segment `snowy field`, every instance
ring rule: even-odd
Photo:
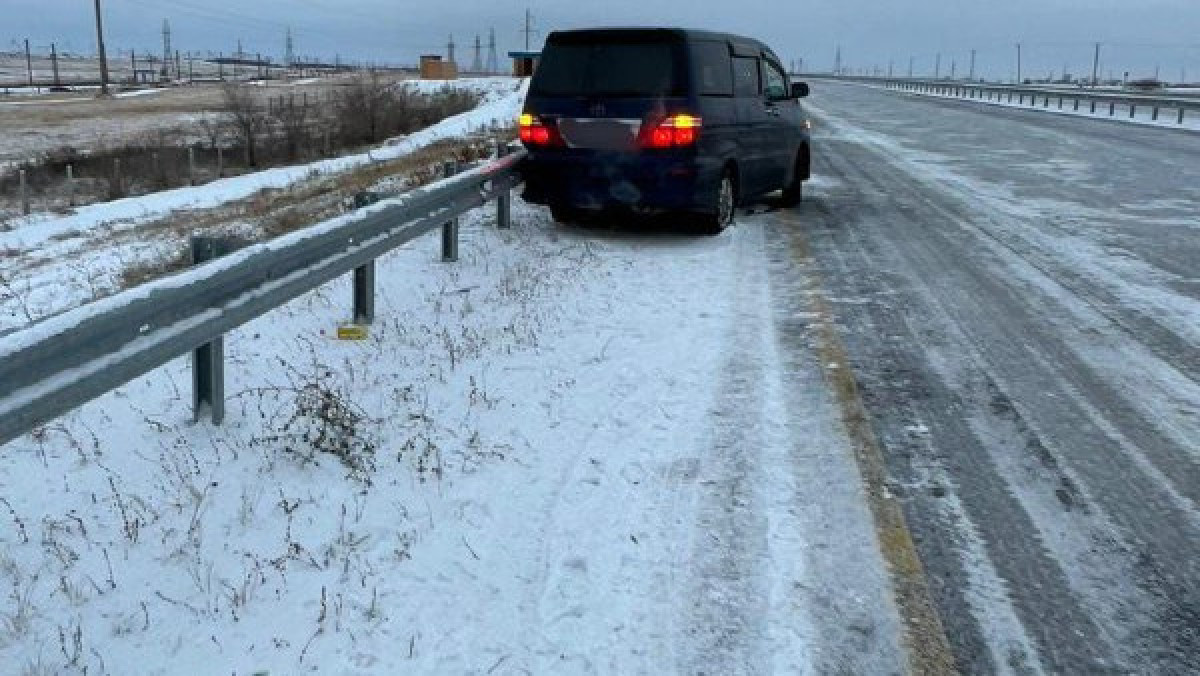
[[[804,324],[812,313],[773,302],[787,287],[802,306],[808,293],[789,260],[767,265],[769,216],[744,214],[738,227],[715,239],[671,232],[564,229],[516,199],[513,230],[496,231],[491,206],[464,218],[460,263],[441,264],[434,235],[415,241],[378,261],[376,322],[362,343],[333,339],[349,312],[350,279],[337,280],[227,335],[227,419],[222,428],[190,421],[190,363],[180,358],[3,447],[0,471],[0,584],[9,602],[0,608],[0,661],[21,673],[342,673],[346,674],[537,673],[896,673],[904,662],[898,617],[856,464],[820,364],[811,350],[783,349],[776,326]],[[316,172],[345,171],[515,119],[524,93],[513,80],[492,80],[480,108],[368,153],[81,209],[71,216],[35,215],[0,234],[8,296],[4,320],[10,330],[104,294],[113,271],[135,258],[162,256],[168,242],[112,247],[96,243],[180,209],[212,208],[268,187],[288,186]]]
[[[111,292],[125,268],[168,258],[185,243],[186,227],[152,237],[144,236],[143,227],[177,212],[186,219],[185,212],[213,208],[270,189],[282,189],[315,178],[337,174],[405,156],[441,140],[459,138],[481,130],[510,126],[518,115],[523,96],[522,83],[509,77],[456,81],[452,86],[470,88],[485,95],[479,107],[365,153],[242,175],[197,186],[77,208],[70,214],[39,213],[9,221],[6,229],[0,227],[0,334]],[[424,82],[421,86],[430,91],[450,85],[445,82]],[[121,242],[119,246],[98,246],[97,242]],[[234,218],[230,227],[239,226]]]
[[[379,261],[378,320],[364,343],[330,338],[348,313],[349,279],[333,283],[231,333],[226,340],[229,417],[222,428],[189,422],[189,365],[182,358],[5,447],[0,465],[1,583],[10,598],[0,622],[0,660],[28,673],[199,673],[557,673],[826,673],[837,668],[874,673],[898,670],[897,620],[853,459],[813,357],[785,360],[775,337],[763,217],[750,217],[720,238],[645,232],[563,230],[518,200],[513,231],[496,231],[488,209],[465,219],[461,263],[440,264],[437,237],[424,237]]]

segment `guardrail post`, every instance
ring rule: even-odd
[[[1111,117],[1115,116],[1115,102],[1110,102],[1109,112],[1109,116]]]
[[[354,324],[369,324],[373,321],[375,314],[375,260],[354,269],[353,286],[353,308]]]
[[[1130,106],[1130,111],[1129,118],[1132,119],[1135,117],[1136,113],[1136,108],[1137,108],[1136,104],[1131,103]]]
[[[1185,115],[1185,111],[1186,109],[1181,106],[1178,112],[1178,118],[1177,123],[1181,125],[1184,123]]]
[[[1078,111],[1080,102],[1078,98],[1075,98],[1073,104],[1073,111]]]
[[[445,223],[442,228],[442,258],[443,262],[456,262],[458,259],[458,242],[459,220],[456,218]],[[448,178],[458,173],[458,165],[456,161],[450,161],[443,164],[443,176]]]
[[[27,176],[27,172],[24,168],[19,171],[19,186],[22,215],[29,215],[31,210],[30,205]]]
[[[195,349],[192,356],[193,394],[193,405],[194,421],[198,423],[206,413],[210,414],[213,424],[219,425],[223,422],[224,412],[223,336],[218,336],[210,342]],[[228,253],[228,247],[224,240],[216,238],[193,236],[191,242],[192,264],[199,264]]]
[[[189,186],[195,186],[195,150],[194,146],[188,145],[188,182]]]
[[[511,227],[511,191],[505,188],[497,197],[497,225],[499,229],[507,229]],[[507,155],[510,149],[507,143],[503,142],[497,142],[496,154],[498,159]]]
[[[69,164],[66,167],[66,185],[68,206],[73,207],[75,206],[75,195],[73,169],[73,165]]]
[[[1159,117],[1160,107],[1155,105],[1152,110],[1152,120],[1157,121]]]
[[[1058,98],[1058,108],[1060,111],[1063,107],[1063,103],[1064,97],[1060,95]]]

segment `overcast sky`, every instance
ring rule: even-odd
[[[1177,80],[1185,68],[1189,79],[1200,80],[1200,0],[733,0],[596,0],[507,2],[491,0],[103,0],[108,49],[162,52],[162,19],[170,19],[176,50],[234,52],[240,38],[247,52],[283,57],[285,28],[292,27],[298,55],[413,64],[420,53],[444,52],[451,33],[459,44],[457,60],[466,67],[472,62],[474,37],[495,28],[502,61],[507,50],[521,47],[524,8],[532,9],[539,39],[550,29],[598,25],[680,25],[744,33],[767,40],[785,61],[803,58],[806,69],[830,70],[839,44],[846,67],[886,69],[891,61],[897,74],[906,74],[911,56],[918,74],[932,73],[937,53],[941,52],[943,74],[955,66],[961,76],[969,66],[970,50],[977,49],[977,69],[986,76],[1010,78],[1015,70],[1017,41],[1022,42],[1026,76],[1069,71],[1090,74],[1094,41],[1102,41],[1102,73],[1152,75],[1159,65],[1163,79]],[[94,52],[93,0],[0,0],[5,20],[0,25],[0,48],[11,50],[27,36],[35,46],[47,49],[52,41],[71,51]]]

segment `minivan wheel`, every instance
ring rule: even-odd
[[[803,196],[803,189],[802,168],[801,163],[802,159],[798,156],[795,163],[791,180],[783,189],[781,203],[783,207],[790,208],[798,206],[802,202]]]
[[[554,221],[560,224],[572,224],[579,223],[584,220],[582,210],[571,206],[555,204],[550,206],[551,214]]]
[[[736,190],[732,172],[727,168],[722,175],[718,187],[715,212],[704,214],[701,221],[701,229],[706,234],[714,235],[719,234],[732,224],[735,216],[736,200]]]

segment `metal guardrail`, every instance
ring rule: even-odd
[[[496,199],[498,227],[510,226],[511,191],[520,181],[516,167],[526,152],[501,146],[497,159],[459,174],[450,167],[448,178],[368,208],[361,218],[339,219],[241,249],[178,274],[136,287],[0,337],[0,445],[9,441],[180,356],[193,354],[193,406],[197,420],[208,413],[216,424],[223,418],[223,334],[343,274],[354,272],[353,317],[357,323],[371,322],[374,314],[374,261],[380,256],[438,227],[443,231],[443,261],[458,260],[458,216]]]
[[[886,80],[881,82],[887,89],[922,94],[979,100],[984,102],[1007,103],[1046,109],[1066,110],[1068,106],[1073,112],[1079,112],[1085,105],[1089,114],[1107,113],[1107,117],[1116,117],[1118,105],[1128,111],[1129,118],[1135,118],[1139,109],[1150,110],[1152,121],[1159,121],[1164,112],[1172,114],[1176,124],[1183,125],[1190,115],[1200,115],[1200,100],[1183,97],[1171,97],[1086,90],[1076,91],[1035,87],[900,80]]]

